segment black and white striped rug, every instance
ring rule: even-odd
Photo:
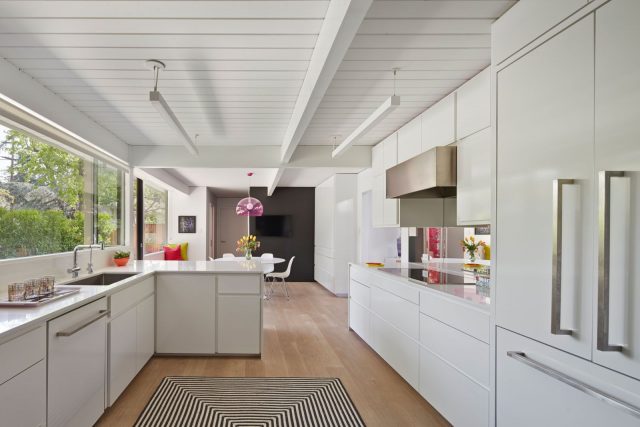
[[[136,422],[135,427],[164,426],[187,426],[264,427],[315,426],[334,427],[365,426],[340,380],[336,378],[234,378],[212,377],[177,377],[165,377]]]

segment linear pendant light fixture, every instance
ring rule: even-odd
[[[194,155],[198,155],[198,149],[187,132],[181,124],[161,94],[157,89],[159,71],[165,69],[165,64],[157,60],[147,60],[146,63],[147,67],[153,70],[155,74],[155,85],[153,90],[149,94],[149,99],[151,103],[164,120],[170,126],[182,137],[184,144],[190,153]]]
[[[395,81],[397,69],[393,69],[394,79],[394,94],[388,98],[362,123],[336,148],[332,152],[332,157],[335,158],[341,155],[357,141],[374,127],[391,112],[400,105],[400,97],[395,95]]]

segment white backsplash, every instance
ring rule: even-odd
[[[0,297],[6,297],[8,284],[14,282],[18,282],[29,279],[41,277],[45,275],[52,275],[56,277],[56,281],[68,279],[72,276],[66,271],[73,266],[73,252],[66,253],[46,255],[31,257],[0,260]],[[103,250],[93,250],[93,265],[95,271],[106,267],[115,265],[112,260],[114,252],[121,250],[128,250],[128,248],[122,247],[110,247]],[[78,252],[78,266],[81,268],[80,275],[86,275],[90,255],[89,250],[83,250]]]

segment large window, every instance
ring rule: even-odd
[[[26,133],[0,124],[0,259],[38,255],[70,251],[78,244],[98,242],[114,245],[123,243],[123,172],[105,163],[51,144]]]
[[[144,207],[142,214],[143,218],[143,226],[142,230],[143,238],[143,255],[156,252],[162,251],[162,247],[167,243],[168,192],[154,186],[147,181],[142,184],[142,196]],[[138,193],[140,189],[137,180],[134,184],[134,219],[134,230],[138,229],[137,225]],[[134,232],[134,243],[133,247],[137,248],[138,237],[136,232]]]

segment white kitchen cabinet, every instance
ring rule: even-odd
[[[491,111],[490,68],[489,66],[456,90],[456,138],[460,140],[474,133],[491,126]]]
[[[46,382],[46,361],[42,360],[4,383],[0,385],[0,424],[9,427],[46,427],[46,393],[47,389]]]
[[[386,198],[386,175],[382,175],[383,180],[385,189],[385,196],[383,202],[383,226],[388,227],[399,226],[399,207],[401,202],[399,200],[390,198]]]
[[[137,305],[136,340],[136,372],[139,372],[153,355],[155,351],[155,295],[151,295]]]
[[[334,294],[344,296],[348,291],[348,263],[354,261],[356,257],[356,224],[357,174],[337,174],[316,187],[316,225],[314,271],[314,279]],[[374,176],[374,193],[379,199],[379,177],[385,175]],[[381,216],[383,212],[380,205],[377,215]],[[374,221],[379,221],[381,217],[376,217],[374,208]],[[317,234],[322,232],[323,236]]]
[[[416,390],[419,388],[420,372],[420,355],[419,344],[374,313],[371,317],[371,345],[374,350]]]
[[[105,406],[105,383],[107,360],[107,331],[106,316],[108,315],[106,298],[102,298],[65,314],[48,322],[47,413],[47,427],[80,427],[93,425],[103,413]]]
[[[379,143],[372,147],[372,165],[373,175],[379,175],[385,172],[384,152],[384,143]]]
[[[216,276],[212,274],[180,274],[167,273],[157,274],[156,303],[156,352],[168,354],[215,354],[215,333],[216,329],[215,296]]]
[[[383,162],[384,170],[388,169],[398,164],[398,132],[393,133],[381,142],[383,149]]]
[[[234,295],[220,294],[217,298],[217,311],[218,315],[217,322],[217,354],[248,354],[257,355],[261,353],[262,315],[261,306],[263,297],[259,294],[253,295]]]
[[[498,73],[497,130],[497,246],[499,250],[499,262],[496,275],[496,324],[503,327],[585,358],[591,357],[593,258],[595,219],[593,142],[594,90],[594,17],[588,16]],[[562,280],[560,292],[562,296],[558,311],[552,312],[553,232],[561,233],[562,270],[556,273]],[[573,179],[574,184],[563,183],[562,216],[554,228],[554,179]],[[556,332],[552,334],[552,316],[558,312]],[[562,330],[573,330],[572,334],[562,334]]]
[[[452,144],[456,139],[455,130],[456,126],[455,121],[455,107],[456,94],[452,93],[432,106],[421,115],[422,129],[420,147],[419,153],[427,151],[432,148]]]
[[[492,38],[491,42],[492,50],[492,64],[497,65],[521,49],[553,27],[587,4],[590,0],[565,0],[561,1],[547,0],[521,0],[492,25]]]
[[[448,420],[453,425],[457,427],[477,427],[489,425],[489,390],[476,383],[427,348],[420,347],[420,386],[419,390],[422,396]]]
[[[640,53],[637,48],[637,42],[640,38],[640,26],[637,21],[640,16],[640,2],[633,0],[615,0],[596,10],[595,107],[595,171],[623,171],[625,176],[611,178],[612,191],[609,248],[609,310],[598,310],[600,303],[593,303],[594,311],[593,360],[597,363],[640,380],[640,116],[638,108],[640,93]],[[606,329],[609,334],[609,344],[623,348],[606,350],[598,348],[598,334]],[[593,284],[593,298],[599,302],[598,294],[599,284]],[[603,241],[596,235],[598,249],[604,249]],[[614,192],[622,189],[626,194],[616,198]],[[608,328],[602,324],[603,316],[609,319]],[[602,204],[605,199],[598,196],[598,204]],[[594,234],[600,231],[594,226]],[[593,264],[599,264],[594,257]]]
[[[384,216],[384,210],[386,198],[385,183],[385,174],[374,175],[373,179],[372,198],[372,225],[375,227],[382,227],[385,225]]]
[[[483,130],[472,134],[458,142],[457,147],[457,225],[474,225],[489,224],[491,220],[492,185],[491,162],[493,137],[491,128],[487,127]]]
[[[638,426],[639,422],[637,418],[599,399],[567,384],[562,380],[579,381],[599,392],[604,392],[626,403],[640,407],[640,382],[602,367],[509,331],[498,327],[496,340],[497,354],[496,402],[497,410],[497,427],[579,426],[584,427],[597,427],[608,426],[625,427]],[[539,369],[550,368],[560,374],[557,378]],[[520,354],[511,353],[514,357],[510,357],[508,352],[515,352]]]
[[[133,379],[137,373],[137,310],[135,306],[109,322],[109,398],[108,400],[109,406],[113,404],[119,396]]]
[[[398,130],[397,133],[397,162],[401,163],[421,153],[421,149],[422,121],[421,116],[417,116]]]
[[[8,426],[25,427],[45,426],[47,413],[46,404],[47,381],[46,370],[46,327],[41,326],[33,330],[18,336],[0,345],[0,399],[0,424]]]

